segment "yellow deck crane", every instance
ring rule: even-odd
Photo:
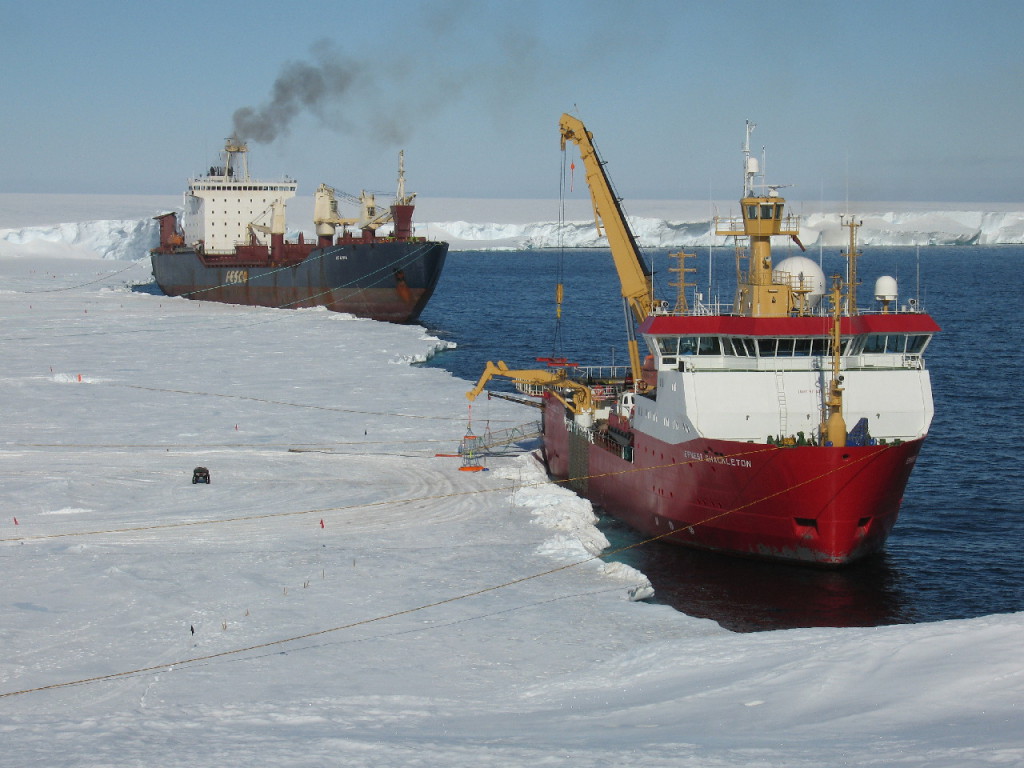
[[[642,323],[651,312],[654,302],[651,283],[651,273],[629,227],[602,161],[592,141],[593,136],[579,119],[564,113],[560,120],[561,143],[563,151],[570,140],[578,146],[585,170],[598,232],[607,237],[612,256],[619,278],[624,305],[633,317],[626,316],[628,346],[632,376],[636,386],[643,386],[638,344],[633,323]]]
[[[564,113],[559,122],[562,150],[569,141],[578,146],[585,170],[598,232],[607,238],[619,279],[623,299],[631,373],[634,387],[641,390],[645,387],[634,323],[641,323],[648,317],[654,305],[650,270],[635,240],[593,141],[593,136],[579,119]],[[502,361],[496,365],[489,363],[474,389],[467,393],[468,400],[474,400],[493,376],[500,376],[511,379],[521,385],[538,385],[549,389],[575,413],[593,411],[593,401],[587,388],[569,379],[566,370],[510,370]],[[557,392],[561,387],[569,397]]]

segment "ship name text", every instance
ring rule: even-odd
[[[750,468],[753,464],[748,460],[734,457],[713,455],[688,451],[684,451],[683,455],[686,460],[693,461],[700,461],[729,466],[744,468]]]

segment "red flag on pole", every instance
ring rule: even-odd
[[[320,526],[322,529],[325,528],[324,522],[322,518],[320,521]]]
[[[570,179],[570,191],[572,192],[574,188],[574,174],[575,164],[573,160],[570,165],[570,172],[571,170]]]

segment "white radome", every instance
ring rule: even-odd
[[[875,298],[877,301],[888,302],[896,301],[898,297],[898,287],[897,280],[891,276],[880,276],[875,283]]]
[[[777,273],[785,273],[791,277],[790,283],[795,286],[800,286],[802,277],[802,285],[811,290],[807,295],[807,306],[812,309],[817,307],[825,293],[826,285],[825,276],[823,271],[817,262],[805,256],[792,256],[781,261],[775,266],[773,271]]]

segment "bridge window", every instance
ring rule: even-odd
[[[930,335],[909,335],[906,351],[909,354],[921,354],[930,339]]]
[[[722,355],[722,350],[719,338],[717,336],[699,337],[698,352],[699,355]]]
[[[679,338],[674,336],[668,337],[656,337],[658,348],[662,355],[675,355],[677,352]]]
[[[717,336],[685,336],[681,337],[656,337],[658,349],[662,356],[673,355],[693,356],[694,355],[713,356],[723,355],[723,340]],[[726,339],[726,354],[730,354],[731,350]]]
[[[891,354],[902,353],[904,350],[906,342],[906,336],[899,334],[870,334],[864,337],[863,352],[867,354],[882,354],[887,352]]]
[[[868,354],[884,353],[885,349],[885,335],[877,334],[872,334],[865,337],[863,344],[862,351]]]
[[[881,354],[885,353],[892,354],[921,354],[931,335],[877,334],[871,334],[864,337],[862,352],[866,354]]]
[[[762,204],[761,207],[761,219],[772,219],[774,211],[774,206],[770,204]]]
[[[802,338],[753,338],[736,337],[719,339],[715,337],[701,337],[699,354],[723,354],[718,350],[723,348],[724,354],[742,357],[760,357],[764,358],[787,357],[825,356],[831,355],[831,340],[826,337]],[[844,339],[842,343],[844,355],[849,353],[850,340]],[[696,354],[694,351],[687,354]]]
[[[747,219],[758,219],[758,205],[747,205]]]

